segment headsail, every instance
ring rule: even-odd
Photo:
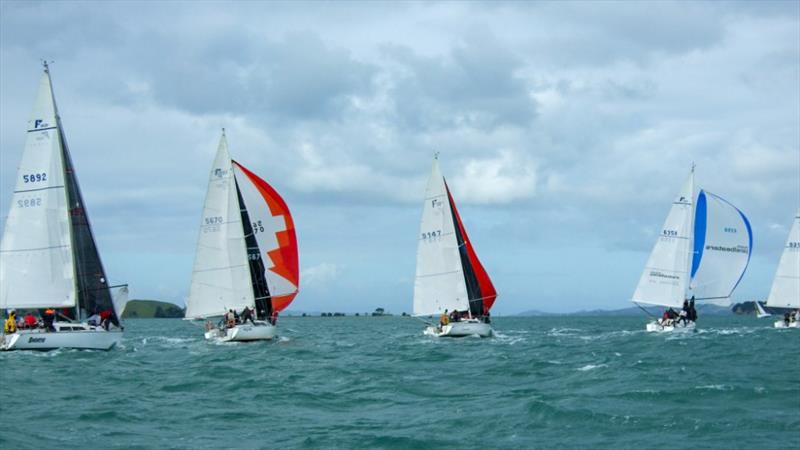
[[[81,316],[86,316],[108,310],[114,311],[118,319],[123,311],[116,308],[106,275],[92,231],[86,205],[83,200],[76,173],[74,168],[60,121],[57,115],[58,129],[60,134],[64,160],[66,186],[75,266],[75,278],[79,305],[81,310]]]
[[[729,298],[743,276],[748,265],[752,251],[752,231],[748,219],[739,209],[717,195],[701,190],[698,196],[695,215],[693,257],[692,261],[691,280],[687,296],[694,296],[696,300],[725,305],[730,303]]]
[[[417,259],[413,307],[415,315],[430,315],[439,314],[447,310],[469,311],[474,315],[482,315],[489,311],[497,295],[488,275],[478,259],[468,237],[436,159],[434,161],[426,192],[418,239]]]
[[[800,210],[798,210],[793,222],[789,235],[787,239],[769,295],[767,302],[767,306],[785,308],[800,308]]]
[[[221,315],[230,308],[241,309],[254,306],[254,298],[244,238],[239,202],[226,138],[223,132],[211,171],[203,212],[186,312],[186,318],[198,318]]]
[[[268,293],[273,311],[282,311],[292,302],[298,291],[299,285],[299,264],[297,240],[293,220],[288,207],[283,199],[268,183],[240,164],[233,161],[234,172],[250,222],[250,227],[255,238],[259,252],[257,256],[265,262],[263,271],[266,277]]]
[[[694,195],[694,171],[692,171],[675,199],[656,243],[649,257],[633,297],[632,302],[657,305],[672,307],[681,307],[684,300],[689,278],[689,265],[692,236],[692,219]]]
[[[64,174],[64,164],[60,129],[49,74],[46,70],[40,80],[37,99],[28,126],[27,138],[18,171],[14,193],[0,248],[0,308],[74,307],[76,303],[75,286],[75,273]]]
[[[451,194],[445,181],[445,188],[455,224],[456,239],[459,246],[459,250],[470,306],[470,311],[473,316],[481,316],[486,314],[492,306],[497,296],[496,291],[486,271],[479,260],[466,232]]]

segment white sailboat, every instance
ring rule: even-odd
[[[92,232],[85,203],[82,197],[54,97],[49,69],[46,63],[40,80],[37,99],[28,125],[25,146],[18,170],[15,188],[0,247],[0,309],[41,313],[52,309],[55,313],[52,325],[19,330],[3,335],[1,350],[43,350],[66,348],[108,350],[120,341],[123,332],[118,319],[122,311],[116,308],[127,295],[127,286],[109,286]],[[89,316],[102,312],[113,325],[107,328],[87,323]]]
[[[752,249],[752,232],[748,219],[739,209],[720,197],[702,189],[695,196],[694,167],[673,203],[658,239],[649,257],[632,299],[634,303],[681,309],[688,298],[700,303],[712,303],[726,306],[730,304],[729,298],[741,279],[748,265]],[[694,321],[655,320],[647,324],[646,331],[659,332],[694,328]]]
[[[418,239],[417,259],[413,306],[414,316],[437,316],[447,312],[458,311],[463,319],[438,326],[429,326],[424,333],[429,335],[457,337],[473,335],[484,337],[491,336],[492,330],[489,320],[489,312],[497,296],[495,289],[487,273],[481,264],[471,244],[445,180],[440,171],[437,157],[434,161],[426,192]]]
[[[230,157],[224,129],[211,171],[198,240],[189,296],[187,302],[186,318],[190,320],[220,318],[230,311],[254,310],[255,319],[248,323],[222,323],[218,326],[207,320],[205,337],[210,340],[229,341],[271,340],[276,336],[275,318],[278,312],[286,308],[297,294],[299,285],[299,268],[297,242],[293,220],[286,203],[270,185]]]
[[[800,210],[797,211],[776,272],[766,305],[773,308],[791,309],[789,314],[795,314],[795,320],[791,321],[781,320],[774,322],[774,328],[800,328],[800,290]]]

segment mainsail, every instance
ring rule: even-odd
[[[415,315],[431,315],[441,313],[445,310],[469,311],[474,317],[486,314],[492,306],[497,295],[494,287],[487,273],[481,264],[471,244],[445,180],[439,169],[438,159],[435,159],[427,186],[418,239],[417,259],[413,309]]]
[[[643,272],[632,300],[636,303],[680,308],[685,299],[694,297],[696,301],[728,305],[730,296],[741,279],[748,265],[752,249],[752,232],[748,219],[739,209],[717,195],[702,190],[694,197],[694,171],[693,169],[675,200]]]
[[[242,309],[246,306],[253,307],[254,298],[237,193],[226,137],[223,132],[214,162],[211,169],[201,222],[186,313],[186,318],[201,318],[221,315],[229,309]]]
[[[299,285],[299,268],[297,242],[293,221],[287,205],[271,186],[239,163],[232,161],[228,151],[226,137],[223,133],[209,180],[186,314],[186,318],[201,318],[221,315],[229,309],[255,308],[258,319],[265,319],[274,311],[280,311],[287,307],[297,294]]]
[[[632,300],[637,303],[660,305],[674,307],[681,307],[689,281],[689,266],[692,235],[692,227],[694,188],[694,171],[692,171],[674,201],[654,247],[647,262]]]
[[[777,271],[766,304],[771,307],[800,309],[800,210],[798,210],[793,222],[787,241],[780,259]]]
[[[106,310],[114,311],[117,316],[123,312],[116,309],[92,232],[88,215],[68,148],[53,93],[49,69],[45,66],[32,116],[28,128],[26,143],[19,168],[15,190],[0,249],[0,308],[38,308],[53,307],[78,309],[62,311],[67,315],[77,319],[89,314]]]

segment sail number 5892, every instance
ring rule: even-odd
[[[22,175],[24,183],[33,183],[38,182],[47,181],[47,174],[45,173],[35,173],[31,174],[26,174]]]

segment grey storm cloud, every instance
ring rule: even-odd
[[[477,250],[500,290],[499,311],[620,307],[628,298],[672,198],[693,162],[697,164],[699,184],[733,202],[748,214],[756,232],[756,256],[738,292],[750,297],[765,293],[792,214],[800,203],[800,5],[796,2],[406,2],[402,3],[320,2],[0,2],[0,214],[6,214],[36,84],[39,58],[50,58],[57,97],[84,194],[110,272],[130,281],[137,294],[180,301],[186,292],[207,174],[222,127],[226,127],[233,156],[277,187],[294,211],[301,248],[301,270],[314,280],[298,309],[324,309],[332,302],[355,302],[352,310],[374,310],[373,300],[398,311],[409,307],[420,202],[434,151],[439,152],[442,166]],[[579,272],[603,285],[594,299],[569,286],[550,286]],[[542,297],[529,293],[532,279],[543,288]]]

